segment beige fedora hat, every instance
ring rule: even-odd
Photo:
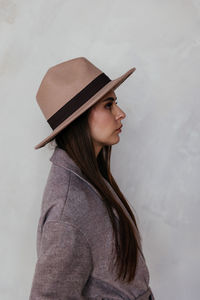
[[[36,97],[37,102],[43,114],[53,131],[51,134],[34,147],[38,149],[44,146],[54,138],[58,133],[79,116],[98,101],[108,92],[115,89],[129,77],[136,69],[134,67],[121,76],[116,79],[112,80],[103,72],[88,60],[84,57],[78,57],[58,64],[50,68],[45,75],[39,87]]]

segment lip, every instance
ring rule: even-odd
[[[121,128],[124,126],[122,125],[117,129],[115,130],[117,131],[121,131]]]

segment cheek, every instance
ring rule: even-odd
[[[112,119],[109,112],[105,111],[101,111],[93,109],[95,110],[91,111],[88,121],[89,121],[90,129],[93,136],[94,137],[107,135],[105,134],[108,133],[110,128],[108,127],[111,125],[112,121]]]

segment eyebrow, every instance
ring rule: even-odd
[[[113,101],[117,100],[117,96],[116,98],[110,97],[109,97],[105,99],[101,102],[109,101],[109,100]]]

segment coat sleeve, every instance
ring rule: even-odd
[[[60,300],[77,299],[81,300],[85,299],[82,294],[83,289],[88,279],[92,269],[92,259],[89,246],[84,236],[76,227],[69,223],[52,221],[47,221],[44,226],[41,239],[39,252],[34,274],[30,296],[29,300]]]

